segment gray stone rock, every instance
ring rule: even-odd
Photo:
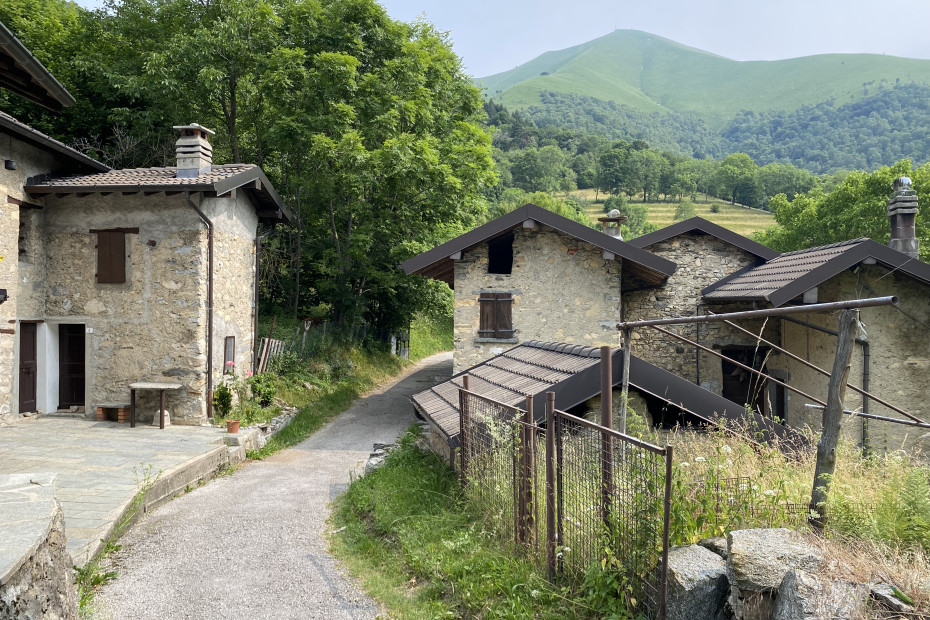
[[[788,570],[797,569],[810,573],[817,573],[823,560],[822,551],[805,541],[801,535],[791,529],[767,529],[735,530],[728,535],[728,549],[727,572],[731,587],[729,603],[737,620],[769,619],[774,609],[774,597]]]
[[[914,608],[897,597],[894,593],[891,585],[886,583],[876,583],[869,586],[869,594],[877,603],[890,610],[902,613],[914,613]]]
[[[723,617],[725,602],[729,586],[726,571],[726,564],[718,555],[698,545],[671,548],[669,552],[667,615],[668,620],[716,620]]]
[[[728,552],[727,539],[724,537],[715,537],[711,538],[706,538],[698,542],[698,545],[716,554],[725,560],[728,558]]]
[[[818,577],[800,570],[789,570],[786,574],[777,595],[772,620],[819,620],[826,617],[835,620],[853,620],[866,617],[867,588],[862,584],[857,584],[841,581],[824,582]]]

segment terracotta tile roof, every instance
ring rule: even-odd
[[[576,345],[531,341],[515,347],[459,374],[449,380],[413,396],[411,400],[420,413],[426,417],[449,439],[459,434],[459,399],[458,390],[463,386],[463,375],[469,374],[469,390],[508,405],[523,407],[527,395],[540,395],[585,370],[600,365],[600,348]]]
[[[158,187],[183,189],[189,187],[212,185],[220,181],[226,180],[241,173],[258,169],[254,164],[230,164],[219,166],[212,166],[211,171],[192,178],[176,178],[176,167],[139,168],[135,169],[111,170],[97,174],[79,175],[47,179],[30,185],[30,191],[36,192],[45,187],[56,191],[69,190],[99,191],[104,189],[139,188],[147,188]]]
[[[78,151],[14,118],[0,110],[0,133],[9,133],[14,135],[18,138],[43,150],[63,155],[69,159],[73,169],[105,171],[110,170],[106,165]]]
[[[104,172],[51,178],[35,179],[25,188],[29,194],[52,194],[116,192],[144,192],[174,191],[209,192],[221,195],[242,187],[253,198],[257,212],[262,221],[291,223],[293,217],[260,167],[253,164],[229,164],[212,166],[211,170],[192,178],[176,177],[177,167],[167,167],[108,170]]]
[[[742,270],[704,289],[702,293],[706,300],[715,301],[733,300],[756,301],[766,301],[777,307],[794,299],[832,277],[868,258],[876,261],[890,268],[926,283],[930,283],[930,265],[867,238],[861,238],[783,254],[762,265]]]

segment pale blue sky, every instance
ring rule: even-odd
[[[656,34],[698,48],[738,60],[769,60],[823,53],[845,53],[864,52],[930,59],[930,40],[924,32],[930,21],[930,2],[924,0],[755,0],[381,0],[391,17],[407,22],[423,16],[442,30],[449,31],[456,51],[470,74],[481,77],[514,68],[546,51],[574,46],[618,29],[632,28]],[[99,6],[102,0],[76,0],[85,7]]]

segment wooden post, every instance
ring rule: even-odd
[[[465,392],[469,390],[469,377],[467,374],[463,376],[463,385],[459,392],[460,434],[459,432],[460,470],[461,484],[465,486],[467,478],[466,479],[468,461],[467,457],[468,449],[468,430],[470,422],[470,418],[468,410],[468,401]]]
[[[533,395],[526,395],[525,410],[519,435],[520,441],[518,460],[520,464],[519,489],[518,494],[519,502],[518,511],[520,516],[518,537],[518,541],[525,544],[530,542],[530,534],[533,517],[532,504],[533,454],[532,427],[534,423],[533,404]]]
[[[611,499],[613,495],[613,463],[612,436],[608,433],[601,431],[601,465],[602,473],[601,514],[605,527],[609,528]],[[613,429],[611,346],[601,346],[601,411],[600,422],[601,426]]]
[[[823,425],[821,437],[818,443],[817,456],[810,507],[811,514],[821,515],[810,519],[812,526],[817,530],[822,530],[827,520],[825,505],[836,463],[836,449],[839,438],[841,421],[843,417],[844,401],[854,343],[859,327],[859,317],[858,310],[842,310],[839,317],[839,331],[833,368],[830,376],[826,406],[823,412]]]
[[[627,408],[629,388],[629,374],[631,354],[632,328],[623,328],[624,339],[623,350],[623,362],[621,383],[622,395],[622,401],[620,405],[620,432],[626,434],[627,430]]]
[[[556,575],[556,556],[558,541],[556,535],[556,506],[555,453],[555,392],[546,392],[546,450],[545,454],[546,476],[546,538],[548,578],[553,581]]]

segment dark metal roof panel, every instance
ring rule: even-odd
[[[452,280],[453,266],[452,255],[466,250],[508,232],[526,220],[533,220],[610,252],[623,259],[625,270],[627,261],[640,267],[639,274],[657,283],[662,281],[674,272],[677,266],[674,262],[654,255],[637,247],[579,223],[568,219],[530,203],[402,263],[399,267],[409,274],[415,273],[448,282]]]
[[[76,103],[73,97],[64,87],[7,28],[4,24],[0,23],[0,86],[7,89],[51,110],[57,111]]]
[[[716,237],[747,252],[765,260],[770,260],[780,255],[780,253],[746,237],[700,217],[694,217],[673,224],[648,234],[633,239],[628,242],[638,248],[643,248],[672,238],[679,235],[697,231]]]

